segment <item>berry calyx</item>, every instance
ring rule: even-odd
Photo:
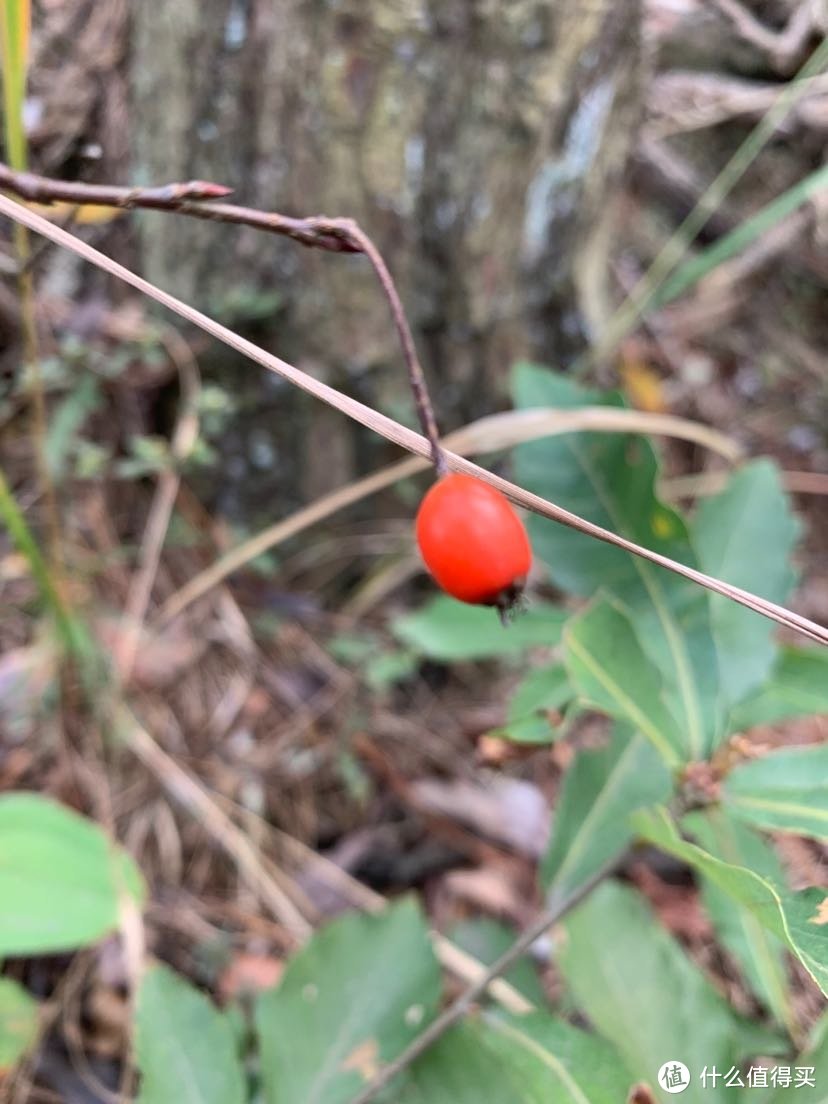
[[[489,484],[468,475],[452,473],[443,477],[429,489],[419,508],[416,521],[416,536],[422,557],[430,573],[445,592],[462,602],[495,606],[503,613],[512,610],[519,600],[531,565],[531,547],[523,524],[507,498]]]

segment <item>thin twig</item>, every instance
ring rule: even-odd
[[[659,484],[659,493],[672,501],[687,498],[703,497],[715,494],[724,489],[730,474],[725,471],[711,471],[663,479]],[[779,474],[782,485],[788,493],[799,494],[828,495],[828,474],[808,471],[781,471]]]
[[[691,245],[723,202],[731,193],[754,160],[772,137],[781,122],[810,86],[807,78],[822,71],[828,58],[828,37],[819,45],[793,78],[781,91],[774,104],[748,135],[704,192],[694,207],[667,241],[628,297],[609,320],[599,340],[576,361],[571,370],[574,375],[584,375],[589,368],[609,358],[621,342],[635,327],[639,319],[648,311],[665,280],[673,273]]]
[[[0,187],[28,201],[49,204],[57,202],[118,207],[128,209],[139,207],[182,214],[204,219],[248,226],[287,237],[306,246],[334,252],[363,253],[370,262],[387,299],[402,348],[418,416],[424,434],[430,443],[433,463],[439,476],[448,470],[442,455],[436,421],[425,377],[400,297],[388,267],[370,237],[351,219],[320,216],[299,219],[240,206],[208,201],[229,194],[231,189],[204,181],[170,184],[158,187],[136,188],[57,181],[33,174],[16,172],[0,162]]]
[[[311,933],[312,927],[266,867],[247,835],[219,808],[199,782],[166,753],[126,707],[121,707],[118,718],[118,735],[124,743],[161,783],[170,795],[180,803],[230,856],[246,879],[256,890],[262,900],[297,941],[301,942]]]
[[[346,870],[298,839],[278,829],[268,826],[281,842],[299,858],[317,868],[322,876],[360,908],[372,914],[382,913],[388,906],[388,900],[356,879]],[[445,969],[467,984],[475,984],[484,977],[488,968],[476,958],[437,931],[430,931],[430,937],[435,953],[441,964]],[[489,995],[507,1011],[517,1014],[523,1014],[536,1010],[536,1006],[502,977],[492,978],[489,984]]]
[[[128,284],[247,357],[389,440],[420,456],[431,457],[431,444],[423,437],[385,415],[305,373],[242,337],[213,319],[152,284],[71,234],[51,225],[48,221],[7,197],[0,195],[0,213],[27,226]],[[460,471],[488,482],[520,506],[656,564],[749,608],[824,645],[828,645],[828,629],[777,604],[664,556],[564,509],[452,453],[445,452],[445,460],[451,470]]]
[[[0,162],[0,187],[27,201],[49,205],[64,202],[77,205],[98,205],[124,209],[143,208],[177,213],[200,219],[250,226],[256,229],[288,237],[306,246],[334,252],[360,252],[359,248],[349,240],[340,224],[332,231],[332,225],[347,220],[334,220],[323,217],[296,218],[226,203],[212,202],[210,198],[229,195],[232,190],[220,185],[199,181],[144,188],[97,185],[55,180],[29,173],[19,173]]]
[[[655,434],[690,440],[718,454],[732,464],[743,458],[739,443],[699,423],[673,416],[607,407],[584,407],[571,410],[540,408],[507,411],[483,417],[449,434],[442,442],[443,449],[450,449],[464,456],[509,449],[518,444],[550,436],[582,431]],[[325,495],[231,549],[199,573],[193,576],[168,598],[153,618],[156,626],[166,625],[187,607],[253,559],[337,512],[427,468],[425,460],[415,457],[399,461]]]
[[[472,1006],[486,991],[491,982],[511,967],[541,937],[584,899],[619,864],[617,860],[599,871],[568,896],[551,904],[541,915],[477,981],[471,985],[444,1011],[395,1059],[386,1065],[364,1090],[352,1099],[351,1104],[369,1104],[388,1085],[426,1051],[469,1011]]]
[[[439,477],[445,475],[448,469],[439,440],[438,429],[423,370],[418,357],[413,337],[396,287],[384,260],[370,238],[354,223],[351,229],[351,238],[359,244],[372,265],[388,300],[403,351],[420,423],[424,433],[431,446],[432,461]]]
[[[196,409],[200,384],[197,364],[188,344],[173,329],[165,333],[164,339],[177,364],[179,374],[181,407],[171,445],[171,466],[165,467],[160,473],[141,543],[138,568],[131,582],[124,611],[125,628],[118,646],[116,668],[122,683],[128,683],[134,663],[164,542],[180,484],[180,465],[189,454],[198,435],[198,418]]]

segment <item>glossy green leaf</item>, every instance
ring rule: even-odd
[[[549,848],[541,864],[541,879],[545,889],[554,892],[557,897],[566,897],[625,850],[634,835],[627,818],[636,809],[666,800],[671,790],[671,778],[663,762],[651,744],[641,735],[617,724],[608,745],[596,750],[581,749],[565,774],[561,792],[556,805]]]
[[[393,627],[394,634],[406,644],[427,658],[443,662],[486,659],[518,653],[529,647],[552,646],[558,643],[566,616],[563,610],[535,601],[506,627],[501,624],[496,609],[461,603],[444,596],[438,596],[416,613],[398,618]]]
[[[788,987],[784,944],[761,923],[751,910],[734,902],[731,896],[712,880],[703,876],[701,889],[704,903],[719,939],[740,967],[749,985],[758,998],[789,1031],[795,1031],[796,1026]],[[751,870],[773,886],[780,888],[785,884],[783,868],[771,846],[754,831],[734,820],[719,806],[685,816],[682,827],[708,852],[722,861]]]
[[[523,679],[510,700],[506,724],[490,734],[519,743],[548,744],[563,735],[563,724],[552,724],[549,714],[561,711],[571,700],[574,692],[565,667],[560,662],[555,664],[534,669]]]
[[[380,1066],[394,1057],[424,1028],[438,1004],[441,987],[440,974],[422,914],[412,900],[403,900],[376,916],[348,915],[320,930],[289,964],[278,988],[261,996],[256,1007],[256,1026],[261,1048],[264,1098],[268,1104],[301,1101],[305,1104],[347,1104]]]
[[[243,1104],[247,1099],[245,1081],[236,1050],[236,1042],[231,1025],[206,996],[165,966],[155,966],[146,973],[139,990],[136,1017],[136,1041],[137,1063],[141,1078],[138,1104],[168,1104],[173,1100],[190,1104]]]
[[[799,893],[784,893],[753,871],[724,861],[682,838],[666,810],[656,808],[632,814],[631,820],[639,836],[692,866],[740,905],[748,909],[766,929],[786,944],[828,996],[828,896],[825,890],[809,889]]]
[[[748,761],[734,768],[726,778],[722,788],[722,800],[734,816],[769,830],[789,832],[821,839],[828,839],[828,744],[815,744],[796,747],[781,748],[758,759]]]
[[[8,1071],[20,1060],[36,1041],[38,1030],[38,1004],[22,987],[10,978],[0,977],[0,1084],[4,1074]]]
[[[489,1014],[482,1020],[472,1020],[451,1031],[414,1064],[393,1097],[394,1104],[532,1104],[615,1104],[626,1099],[632,1081],[617,1054],[605,1041],[542,1013],[518,1017]]]
[[[659,924],[637,892],[612,881],[603,883],[564,921],[565,936],[560,953],[560,965],[577,1003],[598,1031],[616,1047],[634,1081],[647,1083],[656,1091],[659,1068],[668,1061],[680,1061],[688,1067],[692,1081],[680,1099],[691,1104],[732,1100],[732,1090],[702,1085],[699,1077],[704,1066],[727,1070],[749,1054],[773,1052],[780,1044],[775,1036],[741,1020],[676,942]],[[672,1098],[659,1089],[655,1097],[664,1104]]]
[[[730,720],[730,731],[741,732],[755,726],[773,724],[792,717],[807,715],[828,714],[828,648],[782,648],[775,666],[765,683],[733,708]]]
[[[781,482],[777,468],[770,460],[758,460],[745,466],[732,476],[724,490],[701,503],[692,522],[691,536],[703,569],[706,573],[784,605],[796,579],[789,560],[800,530]],[[722,596],[713,595],[709,597],[722,694],[727,704],[736,703],[763,681],[771,670],[776,656],[774,637],[776,627],[771,621]]]
[[[61,952],[92,943],[117,928],[121,901],[130,897],[133,903],[141,903],[146,893],[141,874],[127,854],[109,840],[103,830],[91,821],[44,797],[21,793],[0,798],[0,955],[25,955]]]
[[[568,622],[564,634],[564,655],[569,677],[582,703],[606,712],[646,736],[666,764],[675,766],[691,757],[685,742],[685,734],[664,702],[664,685],[660,671],[641,649],[631,618],[609,601],[598,599],[582,613]]]
[[[533,514],[529,524],[535,552],[544,561],[555,584],[574,595],[591,596],[602,588],[627,608],[642,650],[659,670],[664,683],[664,705],[673,715],[689,759],[703,758],[722,736],[716,657],[710,624],[708,596],[696,585],[620,549]],[[651,443],[641,436],[582,432],[551,437],[520,445],[516,451],[516,479],[522,486],[602,526],[691,566],[697,566],[684,519],[658,499],[654,490],[659,466]],[[548,407],[570,409],[589,404],[619,405],[620,399],[584,389],[569,379],[533,365],[517,365],[514,378],[515,405],[521,408]]]

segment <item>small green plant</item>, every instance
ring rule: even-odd
[[[686,1101],[731,1100],[730,1088],[752,1076],[783,1087],[786,1068],[802,1082],[799,1099],[812,1101],[810,1080],[828,1072],[828,1040],[819,1025],[809,1037],[793,997],[791,958],[828,994],[828,898],[823,887],[791,889],[767,832],[828,839],[828,746],[785,747],[747,760],[730,742],[749,727],[828,709],[828,659],[822,650],[777,645],[766,621],[626,554],[542,520],[531,519],[535,551],[555,585],[576,603],[574,612],[538,601],[505,632],[488,610],[440,597],[394,624],[404,676],[419,656],[446,663],[500,659],[525,665],[530,648],[537,664],[522,678],[499,736],[535,745],[562,739],[580,715],[599,712],[610,722],[604,746],[578,749],[563,779],[551,837],[539,871],[540,887],[563,924],[553,952],[566,986],[562,1007],[550,1006],[525,957],[519,974],[532,1011],[517,1016],[489,1004],[438,1031],[429,1048],[418,1042],[437,1018],[443,995],[439,966],[422,912],[412,900],[401,900],[377,916],[348,915],[321,929],[290,963],[279,985],[257,999],[251,1022],[239,1032],[233,1018],[164,966],[149,967],[137,998],[136,1049],[143,1104],[188,1097],[216,1104],[312,1100],[332,1104],[375,1099],[413,1104],[461,1100],[549,1100],[601,1104],[626,1099],[634,1083],[646,1082],[660,1101],[668,1099],[658,1071],[674,1058],[690,1071]],[[784,602],[796,577],[789,564],[799,530],[772,464],[756,460],[735,471],[725,488],[686,517],[658,498],[659,453],[643,437],[576,433],[519,446],[515,463],[526,486],[720,575]],[[139,904],[144,891],[138,874],[96,828],[41,798],[0,798],[0,899],[15,901],[15,909],[0,920],[0,956],[65,949],[95,940],[117,925],[124,892]],[[763,1013],[752,1021],[740,1016],[683,948],[662,927],[639,892],[612,877],[613,866],[643,842],[691,869],[716,936]],[[515,371],[515,397],[521,406],[619,403],[618,396],[592,392],[543,368],[521,364]],[[8,986],[0,991],[0,1055],[19,1055],[32,1043],[34,1007],[24,993]],[[334,653],[370,668],[380,645],[365,634],[333,641]],[[59,917],[50,905],[58,877],[67,888]],[[503,948],[503,933],[486,932],[498,950],[478,952],[488,962]],[[585,1014],[590,1030],[573,1026],[566,1009]],[[17,867],[26,871],[26,895],[15,882]],[[549,722],[565,709],[567,724]]]

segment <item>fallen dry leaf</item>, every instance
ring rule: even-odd
[[[526,901],[515,882],[504,870],[488,866],[470,870],[455,870],[445,875],[443,880],[444,888],[456,897],[486,913],[522,923],[524,919]]]
[[[482,835],[506,845],[518,853],[538,859],[545,850],[550,828],[550,813],[547,800],[539,789],[529,782],[496,775],[484,775],[478,780],[460,780],[422,779],[412,783],[411,790],[419,808],[464,823]]]
[[[237,952],[222,973],[218,981],[218,992],[223,1001],[228,1001],[247,993],[254,993],[271,988],[279,981],[284,968],[283,962],[275,957],[245,952]]]

